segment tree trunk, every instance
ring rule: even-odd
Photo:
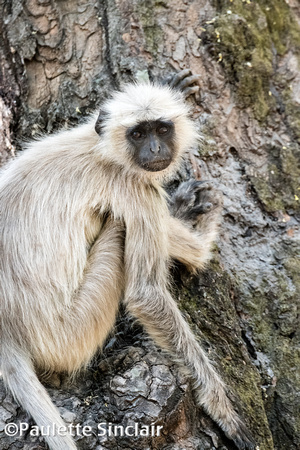
[[[191,101],[193,114],[203,138],[198,148],[192,149],[177,180],[194,176],[216,181],[224,192],[225,200],[222,229],[212,262],[200,276],[191,276],[179,266],[174,270],[175,290],[180,307],[231,390],[233,400],[255,437],[260,450],[295,450],[300,448],[299,394],[300,390],[299,317],[300,285],[300,3],[296,0],[143,0],[9,0],[0,0],[0,125],[0,160],[3,165],[21,146],[19,141],[83,121],[88,113],[98,107],[111,90],[134,78],[160,79],[187,67],[201,76],[201,94]],[[233,445],[205,413],[196,409],[189,380],[166,355],[155,348],[140,328],[121,313],[114,336],[107,343],[103,353],[87,371],[74,381],[62,380],[59,388],[48,389],[66,422],[91,426],[94,434],[75,437],[79,449],[235,449]],[[3,431],[7,422],[30,422],[25,412],[18,407],[0,382],[0,449],[46,448],[43,439],[29,434],[10,436]],[[155,424],[164,426],[160,436],[120,437],[97,435],[97,424],[102,422],[116,424]]]

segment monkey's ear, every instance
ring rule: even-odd
[[[97,120],[95,124],[95,130],[97,133],[97,134],[101,136],[103,133],[104,125],[106,118],[107,120],[108,114],[108,113],[100,110]]]

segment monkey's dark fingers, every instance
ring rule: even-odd
[[[239,450],[255,450],[260,448],[255,444],[253,439],[251,435],[249,433],[247,429],[246,431],[246,435],[245,433],[241,433],[240,435],[235,438],[232,439],[236,446]]]
[[[214,187],[214,183],[213,181],[203,180],[205,181],[193,180],[194,179],[181,183],[177,191],[177,193],[182,192],[193,192],[195,193],[206,190],[212,190]]]
[[[186,100],[189,96],[190,96],[196,93],[200,90],[200,86],[193,86],[195,87],[190,87],[183,90],[183,93]]]
[[[212,190],[214,187],[214,183],[211,181],[206,180],[202,181],[194,181],[193,190],[195,192],[199,192],[208,190]]]
[[[171,88],[178,88],[178,86],[177,86],[183,79],[187,77],[191,74],[191,70],[189,69],[185,69],[179,72],[179,73],[172,77],[172,79],[169,84]]]
[[[238,418],[235,422],[236,428],[235,432],[231,434],[232,433],[226,433],[229,438],[235,443],[236,447],[240,450],[255,450],[260,448],[256,446],[255,441],[252,435],[248,429],[242,421]]]
[[[191,210],[191,214],[194,216],[200,215],[201,214],[205,214],[210,211],[215,207],[217,206],[210,202],[207,202],[205,203],[192,208]]]
[[[245,440],[238,438],[237,439],[233,439],[233,441],[236,446],[239,450],[255,450],[260,447],[256,447],[256,445],[249,441],[246,442]]]
[[[182,183],[172,197],[172,202],[177,204],[182,203],[192,206],[195,204],[196,197],[199,197],[202,191],[211,191],[214,187],[212,181],[204,181],[190,180]],[[201,202],[205,204],[205,201]],[[196,202],[199,203],[199,201]]]
[[[183,78],[181,82],[180,81],[176,87],[176,88],[182,90],[183,92],[185,88],[189,87],[193,84],[199,81],[200,77],[200,75],[193,75]]]

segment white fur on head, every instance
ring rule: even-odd
[[[167,86],[161,86],[148,83],[143,84],[130,84],[125,86],[123,90],[115,93],[112,98],[106,101],[101,109],[104,119],[101,127],[103,131],[102,138],[100,143],[101,153],[106,159],[116,163],[139,173],[146,171],[137,166],[130,157],[130,147],[126,137],[126,130],[131,127],[140,122],[160,119],[171,121],[175,124],[175,144],[176,152],[174,162],[166,169],[160,172],[149,172],[148,175],[155,178],[170,172],[177,168],[183,153],[194,144],[197,137],[197,134],[194,123],[188,118],[189,110],[181,93]]]

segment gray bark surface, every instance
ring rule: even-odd
[[[299,324],[300,278],[300,5],[298,0],[190,0],[167,2],[163,0],[90,0],[0,0],[0,163],[5,164],[21,147],[21,141],[83,121],[87,114],[100,106],[103,99],[123,82],[144,78],[159,79],[186,67],[201,75],[200,94],[189,101],[202,138],[198,148],[191,149],[185,165],[175,182],[195,176],[202,179],[214,179],[223,191],[225,200],[221,234],[214,251],[213,261],[200,276],[191,276],[179,265],[174,270],[174,293],[184,314],[230,388],[233,401],[256,438],[260,450],[295,450],[300,448],[300,331]],[[74,381],[58,378],[56,387],[49,387],[50,394],[66,422],[92,426],[95,433],[88,437],[76,437],[79,449],[223,449],[234,450],[234,446],[203,411],[196,409],[189,380],[168,357],[150,342],[143,331],[121,311],[114,336],[109,339],[102,355],[96,358],[89,370]],[[0,449],[46,449],[42,438],[28,435],[9,437],[3,431],[8,422],[32,422],[6,391],[0,380]],[[102,422],[125,425],[135,423],[163,425],[161,437],[96,437],[97,424]]]

